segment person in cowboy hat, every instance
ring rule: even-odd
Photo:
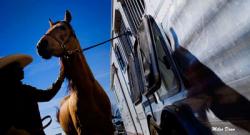
[[[59,90],[62,84],[65,77],[63,68],[60,72],[59,76],[56,82],[51,87],[46,90],[41,90],[31,86],[22,83],[21,81],[24,77],[24,73],[23,68],[27,65],[32,62],[32,57],[27,55],[17,54],[16,55],[12,55],[0,58],[0,84],[1,82],[0,89],[0,105],[1,109],[0,114],[0,134],[2,135],[7,134],[8,130],[13,128],[17,129],[21,129],[26,131],[32,135],[45,135],[43,128],[39,110],[38,106],[38,102],[45,102],[51,100],[56,94]]]

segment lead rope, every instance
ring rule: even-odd
[[[64,51],[65,52],[63,57],[67,59],[70,58],[68,57],[74,53],[81,53],[85,51],[89,50],[104,44],[115,39],[125,35],[132,35],[131,30],[130,32],[129,30],[117,36],[102,42],[94,45],[92,45],[86,48],[80,49],[82,48],[71,50],[66,50],[66,47],[64,45],[66,44],[62,43],[61,46],[61,47]],[[68,38],[69,39],[71,36]]]
[[[47,119],[50,119],[48,123],[41,128],[41,130],[43,130],[49,126],[52,122],[52,119],[50,115],[47,115],[41,119],[42,122]]]
[[[43,131],[44,131],[44,129],[48,127],[52,122],[52,117],[49,115],[47,115],[41,119],[42,122],[47,119],[50,119],[48,123],[44,126],[42,124],[42,127],[35,129],[27,130],[28,132],[34,134],[35,133],[39,133]]]
[[[132,35],[131,31],[127,31],[117,36],[102,42],[95,45],[90,46],[86,48],[83,48],[82,51],[86,51],[90,49],[94,48],[101,45],[113,40],[120,37],[124,35]]]

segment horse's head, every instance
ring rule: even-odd
[[[37,48],[39,55],[46,59],[50,59],[52,56],[61,57],[69,54],[76,50],[78,51],[80,50],[80,46],[73,42],[78,42],[75,35],[73,30],[70,24],[71,19],[71,15],[69,11],[66,11],[65,15],[64,20],[53,23],[55,22],[53,22],[49,19],[50,28],[48,29],[46,33],[39,41],[37,45]]]

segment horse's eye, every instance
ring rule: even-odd
[[[59,26],[58,28],[61,30],[66,30],[66,27],[64,26]]]

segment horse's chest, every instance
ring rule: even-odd
[[[72,112],[73,111],[75,113],[89,113],[95,111],[97,110],[95,109],[97,109],[95,104],[92,104],[94,103],[90,101],[92,100],[87,100],[83,98],[85,97],[80,98],[82,97],[79,97],[79,95],[73,94],[70,97],[69,101],[69,105]]]

